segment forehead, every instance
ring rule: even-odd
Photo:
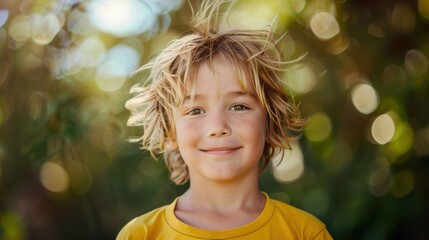
[[[192,78],[188,80],[187,96],[194,95],[196,91],[207,90],[216,91],[218,95],[223,88],[233,88],[235,91],[240,90],[245,93],[254,92],[254,88],[252,83],[252,79],[248,69],[246,68],[244,63],[226,58],[225,56],[220,55],[206,60],[194,68],[194,73]]]

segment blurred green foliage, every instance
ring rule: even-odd
[[[116,1],[92,1],[66,0],[0,1],[0,239],[113,239],[121,227],[132,218],[159,206],[169,203],[187,188],[171,184],[162,161],[155,161],[136,144],[128,143],[127,138],[141,133],[140,129],[126,128],[128,114],[123,107],[128,95],[128,90],[139,79],[127,79],[126,75],[139,65],[143,64],[169,41],[189,30],[190,10],[186,2],[169,0],[157,1],[131,0],[136,9],[146,14],[134,15],[130,8],[127,16],[120,12],[125,11]],[[429,47],[429,2],[425,0],[413,1],[390,1],[268,0],[261,3],[252,0],[238,6],[240,12],[232,19],[239,25],[252,26],[269,22],[274,14],[279,14],[276,33],[288,32],[282,43],[286,57],[293,59],[307,52],[303,67],[289,73],[290,85],[309,123],[300,142],[305,164],[304,176],[292,183],[278,183],[268,171],[261,178],[261,189],[272,196],[313,213],[325,222],[335,239],[429,239],[429,211],[429,73],[428,69]],[[364,86],[359,93],[356,86]]]

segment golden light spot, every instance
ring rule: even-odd
[[[15,17],[9,25],[8,32],[9,36],[17,42],[19,43],[23,43],[27,41],[27,40],[31,35],[31,26],[30,21],[28,16],[24,15],[20,15],[16,17]]]
[[[59,193],[64,192],[68,189],[69,185],[69,177],[67,173],[64,168],[60,165],[54,162],[45,162],[42,166],[40,172],[40,180],[43,186],[50,191]]]
[[[257,8],[245,7],[239,9],[229,16],[228,15],[228,19],[224,21],[225,25],[220,27],[226,28],[233,24],[234,27],[243,28],[258,29],[262,29],[272,24],[272,17],[275,13],[275,9],[270,5],[266,4],[262,4]]]
[[[289,24],[292,20],[289,14],[283,14],[283,12],[287,7],[285,1],[265,1],[264,4],[260,4],[260,1],[254,0],[247,0],[245,4],[238,4],[231,10],[231,14],[227,14],[223,16],[220,22],[219,27],[221,31],[228,29],[244,29],[248,30],[255,29],[253,30],[265,29],[269,26],[272,26],[274,31],[278,26],[285,26]],[[299,9],[299,2],[297,6]],[[276,15],[276,18],[272,17]]]
[[[321,12],[317,13],[311,18],[310,23],[310,27],[313,32],[316,36],[317,37],[322,40],[328,40],[339,34],[340,30],[339,24],[338,23],[334,16],[327,12]]]
[[[300,67],[291,71],[287,73],[287,77],[288,86],[291,90],[298,94],[304,94],[309,92],[313,89],[316,84],[317,80],[316,79],[316,75],[312,69],[308,64],[307,64],[302,67]]]
[[[429,20],[429,1],[425,0],[419,0],[418,3],[418,10],[421,16],[427,20]]]
[[[381,25],[377,23],[374,22],[370,24],[369,25],[367,29],[368,34],[378,38],[382,38],[385,37],[385,33]]]
[[[304,169],[303,155],[300,147],[297,142],[291,142],[291,150],[285,150],[284,155],[280,154],[273,158],[271,162],[272,166],[272,174],[276,180],[282,183],[286,183],[294,181],[298,179],[303,175]]]
[[[304,0],[289,0],[285,2],[287,3],[289,8],[294,14],[298,14],[304,10],[306,5],[306,1]]]
[[[62,25],[56,15],[55,15],[51,13],[46,15],[37,14],[33,14],[31,17],[32,21],[31,20],[32,30],[32,37],[33,41],[39,44],[44,45],[45,45],[51,42],[60,30],[62,26]]]
[[[402,155],[406,153],[411,149],[414,144],[414,133],[413,128],[406,122],[400,121],[396,123],[396,127],[395,134],[392,141],[386,146],[390,153],[394,155],[394,156],[398,156]]]
[[[373,112],[378,106],[379,100],[378,101],[378,96],[374,88],[370,85],[365,83],[362,83],[357,85],[353,88],[351,92],[351,96],[353,104],[358,111],[364,114],[369,114]]]
[[[304,127],[304,132],[307,138],[312,141],[315,142],[319,142],[323,141],[328,138],[331,133],[332,127],[331,121],[330,118],[324,113],[320,112],[312,115],[308,118],[308,122],[305,128]]]
[[[371,133],[374,140],[379,144],[383,145],[392,140],[393,137],[395,132],[395,125],[393,120],[389,114],[383,114],[379,116],[373,121],[371,128]]]

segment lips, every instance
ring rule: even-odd
[[[202,151],[206,153],[215,154],[229,154],[234,152],[240,149],[242,147],[222,147],[218,148],[213,148],[199,149]]]

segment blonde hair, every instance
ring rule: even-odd
[[[175,142],[175,135],[174,110],[182,103],[194,82],[194,77],[200,65],[208,61],[210,66],[221,57],[229,61],[239,76],[245,76],[247,72],[251,78],[253,86],[260,101],[267,111],[266,145],[260,160],[260,172],[264,171],[272,157],[278,154],[282,154],[283,150],[290,148],[289,141],[298,137],[303,124],[299,116],[298,108],[287,91],[285,84],[282,80],[282,72],[286,70],[289,63],[284,61],[277,46],[278,39],[275,38],[270,29],[264,30],[231,30],[219,31],[217,27],[212,27],[215,21],[209,18],[204,18],[202,14],[215,15],[219,13],[212,9],[219,9],[219,1],[204,1],[200,12],[195,15],[194,33],[188,35],[172,41],[156,58],[140,68],[137,72],[149,70],[150,74],[142,85],[132,87],[131,92],[134,96],[126,102],[126,108],[132,112],[128,122],[128,126],[142,126],[144,131],[142,136],[130,140],[136,142],[141,142],[142,148],[150,151],[153,156],[160,153],[164,153],[164,158],[172,181],[179,185],[186,183],[189,178],[188,170],[178,150],[171,150],[166,147],[169,141]],[[241,80],[241,84],[246,88],[245,81]]]

